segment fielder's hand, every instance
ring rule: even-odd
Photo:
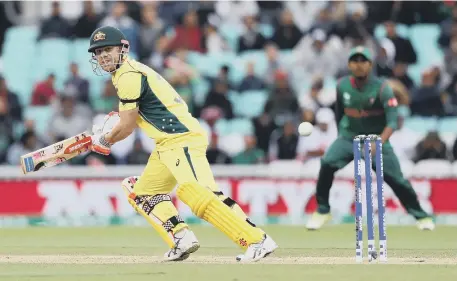
[[[104,155],[109,155],[111,151],[111,144],[106,141],[105,136],[104,134],[98,134],[92,136],[92,145],[91,150],[97,153]]]

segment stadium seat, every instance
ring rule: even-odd
[[[98,99],[102,96],[106,81],[111,79],[110,75],[99,76],[92,72],[91,71],[88,81],[89,79],[89,87],[90,97],[93,101]]]
[[[36,40],[39,34],[39,30],[38,26],[14,26],[7,29],[5,33],[5,36],[3,48],[3,54],[11,52],[25,54],[21,50],[33,50],[35,46]],[[16,43],[21,41],[21,44]]]
[[[438,122],[438,132],[443,133],[457,133],[457,117],[442,117],[444,118],[440,118]]]
[[[265,75],[268,68],[268,64],[267,59],[263,51],[246,51],[242,53],[237,57],[233,61],[231,67],[229,76],[231,81],[236,84],[240,83],[245,76],[246,75],[247,67],[248,62],[254,62],[254,71],[257,76],[262,77]]]
[[[240,116],[250,118],[256,117],[260,115],[263,111],[268,98],[268,91],[258,90],[260,91],[247,91],[243,92],[238,96],[233,105],[234,107],[234,114]]]
[[[230,123],[225,119],[220,119],[215,123],[214,127],[215,133],[221,136],[227,135],[230,134],[231,130]]]
[[[242,118],[235,118],[229,121],[230,127],[230,132],[233,134],[248,135],[252,135],[254,132],[254,128],[252,123],[250,119]]]
[[[407,25],[401,24],[397,24],[396,26],[397,32],[401,37],[408,38],[410,34],[410,31]],[[386,37],[386,32],[385,28],[383,24],[380,24],[376,26],[374,32],[375,37],[379,39],[382,38]]]
[[[193,99],[196,105],[201,106],[203,105],[210,90],[211,85],[210,84],[207,80],[202,78],[198,78],[191,81],[192,88],[193,92]]]
[[[456,136],[457,136],[455,132],[440,132],[439,135],[441,139],[446,145],[447,150],[452,151],[453,146],[455,141],[456,141]]]
[[[222,24],[219,28],[219,32],[222,36],[227,42],[233,52],[237,52],[238,48],[238,41],[240,34],[241,36],[242,31],[241,27],[227,23],[228,24]]]
[[[24,119],[28,119],[35,120],[35,126],[36,130],[39,135],[46,135],[47,133],[48,128],[50,119],[53,114],[54,110],[51,106],[30,106],[25,108],[24,117]]]
[[[259,27],[259,31],[265,38],[270,39],[274,34],[274,29],[272,25],[268,24],[260,24]]]
[[[68,78],[69,72],[70,57],[71,44],[68,40],[60,39],[47,39],[45,40],[41,40],[37,45],[37,53],[36,51],[37,58],[36,65],[39,71],[34,71],[35,75],[31,78],[35,81],[34,82],[42,80],[46,78],[49,73],[53,73],[56,75],[56,79],[57,87],[60,88],[62,87],[64,81]]]
[[[419,132],[425,133],[430,131],[437,130],[438,126],[438,122],[437,118],[431,117],[418,117],[414,116],[405,120],[405,122],[404,126],[414,131]]]
[[[89,44],[89,38],[83,38],[81,39],[74,39],[71,43],[71,55],[70,60],[79,64],[84,62],[87,63],[91,57],[91,54],[87,51]]]
[[[7,82],[8,88],[13,92],[17,94],[19,98],[22,105],[26,105],[30,104],[32,91],[33,91],[33,84],[30,78],[30,72],[24,70],[16,65],[15,67],[7,68],[9,70],[2,73]]]
[[[410,37],[411,43],[416,51],[418,55],[418,60],[421,65],[428,66],[432,64],[443,64],[443,53],[440,49],[437,41],[440,35],[440,29],[438,25],[434,24],[415,24],[410,29]],[[428,38],[425,41],[424,38]]]
[[[407,70],[407,73],[413,81],[415,85],[421,85],[422,76],[422,72],[426,69],[426,66],[421,64],[412,64],[414,65],[410,65]]]
[[[447,160],[435,159],[428,159],[417,162],[411,174],[412,178],[446,178],[452,176],[452,167],[451,163]]]

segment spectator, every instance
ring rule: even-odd
[[[395,60],[398,63],[407,64],[405,65],[413,64],[417,62],[417,56],[415,51],[409,39],[403,38],[397,34],[396,27],[395,23],[391,21],[387,21],[384,25],[386,29],[387,37],[393,42],[396,51]]]
[[[441,29],[441,33],[439,38],[438,41],[439,45],[443,48],[447,48],[449,46],[450,38],[456,35],[457,33],[457,5],[454,5],[452,9],[452,13],[451,17],[443,21],[440,25]]]
[[[51,17],[43,21],[40,28],[40,32],[39,39],[56,38],[66,38],[70,37],[71,33],[71,27],[67,20],[61,16],[60,6],[59,2],[56,1],[52,3],[52,12]]]
[[[71,76],[69,77],[65,83],[66,88],[70,86],[74,87],[77,91],[77,93],[76,100],[85,104],[90,105],[89,88],[89,82],[87,79],[83,78],[79,75],[79,69],[77,64],[75,63],[71,63],[70,66],[70,70]]]
[[[209,164],[229,164],[232,162],[230,157],[228,155],[218,148],[218,137],[216,134],[212,134],[210,143],[206,153]]]
[[[7,163],[11,165],[19,165],[21,156],[37,150],[44,145],[39,143],[37,137],[33,131],[26,131],[21,137],[20,142],[14,144],[8,149],[7,158]]]
[[[347,62],[343,59],[344,55],[343,51],[344,51],[343,45],[341,39],[333,35],[328,38],[324,30],[320,29],[315,29],[310,36],[305,36],[293,50],[293,55],[295,59],[295,63],[294,64],[302,70],[302,75],[307,78],[317,76],[335,76],[341,68],[346,68]]]
[[[223,81],[217,80],[212,88],[209,93],[204,104],[203,108],[207,107],[212,106],[218,107],[222,112],[223,118],[230,119],[234,117],[233,111],[233,107],[230,101],[227,96],[229,89],[227,83]]]
[[[319,29],[324,31],[327,34],[331,33],[334,29],[334,20],[332,19],[332,15],[330,6],[326,6],[328,7],[324,7],[318,12],[317,16],[314,21],[313,24],[309,30],[309,32],[313,32],[315,29]],[[331,2],[327,5],[330,5],[334,2]]]
[[[283,8],[283,1],[257,1],[257,3],[259,7],[261,12],[259,15],[260,21],[263,23],[272,24],[275,19],[280,12]]]
[[[438,86],[436,82],[435,77],[431,71],[425,71],[422,76],[422,85],[417,89],[413,92],[411,101],[411,109],[412,113],[416,115],[427,116],[444,116],[444,108],[441,99],[441,94],[439,91]]]
[[[94,6],[92,1],[84,1],[83,3],[84,7],[84,11],[77,21],[74,27],[74,33],[75,37],[80,38],[89,38],[94,30],[96,29],[101,19],[99,15],[95,11]]]
[[[32,94],[32,97],[31,104],[35,106],[45,106],[49,105],[53,102],[56,97],[56,92],[54,88],[55,79],[55,75],[53,74],[49,74],[51,75],[48,75],[47,79],[36,84]]]
[[[337,137],[337,125],[335,120],[335,116],[333,112],[330,108],[322,108],[317,111],[316,116],[316,124],[313,131],[311,135],[307,137],[300,137],[298,147],[299,152],[301,160],[307,160],[311,158],[317,157],[319,158],[323,156],[326,150]]]
[[[14,139],[14,135],[13,130],[14,125],[12,116],[8,113],[9,111],[8,106],[4,99],[0,99],[0,155],[0,163],[3,163],[5,161],[6,153],[8,146],[12,143]]]
[[[240,92],[254,90],[261,90],[266,88],[266,86],[262,79],[256,76],[254,69],[254,62],[248,62],[247,64],[247,68],[246,75],[243,79],[240,84],[239,89]]]
[[[143,147],[140,139],[136,139],[134,143],[134,146],[133,151],[130,152],[127,157],[127,164],[132,165],[145,165],[148,161],[150,154],[145,151]]]
[[[170,43],[169,48],[170,51],[176,50],[178,48],[183,48],[192,51],[203,52],[202,42],[203,34],[198,22],[197,12],[191,10],[183,16],[182,24],[178,25],[175,29],[175,35]]]
[[[454,161],[457,160],[457,139],[456,139],[453,145],[452,152],[453,159]]]
[[[169,43],[169,39],[164,36],[160,38],[155,42],[155,46],[154,50],[148,60],[148,64],[158,72],[161,73],[163,72],[165,65],[165,60],[167,53],[167,48]]]
[[[306,110],[303,110],[302,115],[301,122],[308,122],[312,124],[316,123],[315,122],[315,115],[313,111],[308,109],[304,109]]]
[[[91,116],[87,116],[76,113],[76,103],[73,97],[64,95],[60,98],[61,104],[61,109],[52,119],[49,126],[49,136],[52,142],[56,142],[61,139],[65,139],[80,133],[89,129],[91,125]]]
[[[241,27],[243,22],[243,17],[248,16],[255,16],[259,14],[259,9],[258,5],[256,1],[249,0],[247,1],[217,1],[215,4],[215,10],[217,14],[222,20],[223,23],[229,25],[237,27]]]
[[[342,22],[338,32],[340,36],[343,40],[350,38],[356,38],[361,37],[363,38],[370,37],[369,31],[367,29],[365,21],[368,15],[367,7],[363,2],[359,1],[346,4],[346,10],[347,16],[343,22]]]
[[[285,8],[292,12],[293,18],[295,25],[299,28],[301,32],[305,32],[309,30],[317,16],[326,5],[328,4],[327,1],[285,1],[284,4]]]
[[[276,44],[270,42],[266,44],[264,48],[267,59],[267,71],[264,77],[264,81],[269,85],[273,85],[275,80],[275,75],[279,70],[283,70],[284,66],[284,62],[280,59],[279,52],[278,48]]]
[[[234,89],[235,88],[232,84],[230,80],[230,69],[228,65],[222,65],[216,77],[212,77],[206,76],[205,78],[211,83],[211,87],[214,87],[215,83],[218,82],[223,82],[227,84],[230,90]]]
[[[277,130],[272,134],[270,143],[269,152],[269,158],[270,162],[276,160],[292,160],[297,158],[297,152],[299,136],[297,135],[296,125],[293,121],[289,120],[284,123],[283,128]]]
[[[322,78],[321,77],[317,77],[313,82],[309,93],[305,93],[301,95],[300,104],[301,108],[304,109],[310,110],[313,112],[317,111],[322,105],[319,100],[319,96],[324,87],[324,82]]]
[[[6,111],[6,114],[10,116],[12,120],[12,121],[21,122],[22,120],[22,112],[23,110],[19,99],[17,95],[9,90],[7,86],[6,81],[3,76],[0,75],[0,100],[2,103]]]
[[[410,77],[407,72],[408,66],[407,64],[400,62],[398,62],[394,65],[393,70],[393,77],[391,78],[394,78],[400,81],[410,90],[412,90],[414,87],[415,86],[413,81]]]
[[[158,17],[157,12],[155,8],[151,6],[146,6],[142,11],[142,25],[140,26],[139,47],[140,48],[139,57],[142,61],[147,58],[149,58],[154,50],[154,45],[157,40],[162,36],[164,32],[165,26],[164,22]]]
[[[431,159],[447,159],[447,150],[446,145],[439,137],[438,132],[429,132],[422,141],[419,142],[416,147],[416,153],[415,162],[418,162],[422,160]]]
[[[444,58],[445,66],[445,70],[447,74],[451,77],[455,77],[457,74],[457,36],[453,36],[451,40],[449,47],[445,49],[445,60]]]
[[[246,164],[250,165],[255,164],[259,164],[263,163],[265,159],[265,155],[264,151],[256,146],[257,142],[255,137],[250,135],[244,137],[245,143],[245,150],[234,157],[232,159],[233,164]]]
[[[394,45],[390,39],[384,38],[380,43],[379,50],[376,57],[374,68],[376,75],[383,77],[388,77],[388,78],[393,76],[393,70],[396,50]]]
[[[230,49],[227,43],[223,38],[218,32],[218,27],[219,22],[216,18],[215,16],[210,16],[206,25],[205,30],[204,43],[204,47],[208,55],[209,54],[219,54],[224,52],[225,51],[229,51]]]
[[[127,7],[125,3],[121,1],[118,1],[113,4],[111,11],[111,14],[107,16],[101,21],[100,26],[112,26],[117,28],[123,32],[129,42],[130,49],[130,53],[137,54],[139,49],[138,44],[139,29],[137,24],[132,18],[127,15]]]
[[[290,117],[290,115],[297,116],[299,111],[299,107],[298,102],[296,96],[290,87],[288,83],[287,77],[284,72],[278,72],[276,76],[276,84],[268,100],[265,105],[265,112],[274,117],[275,121],[278,125],[282,125],[286,117]]]
[[[253,123],[255,135],[257,142],[257,146],[265,153],[263,154],[267,154],[269,149],[269,144],[271,136],[274,130],[277,129],[276,125],[274,122],[273,118],[271,118],[271,116],[264,112],[259,116],[253,119]]]
[[[253,16],[245,16],[244,19],[244,30],[239,38],[238,45],[238,51],[241,52],[248,50],[259,50],[263,48],[266,42],[265,38],[257,29],[257,19]]]
[[[289,10],[285,10],[281,13],[280,18],[279,25],[277,26],[273,36],[271,40],[276,43],[279,49],[293,49],[301,39],[302,35],[301,31],[296,27],[293,21],[293,15]]]

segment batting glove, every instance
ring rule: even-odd
[[[106,141],[105,136],[104,134],[99,134],[97,135],[93,135],[92,138],[92,146],[91,150],[99,154],[105,155],[109,155],[111,151],[111,144]]]

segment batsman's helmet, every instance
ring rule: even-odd
[[[88,52],[92,53],[92,57],[90,60],[92,67],[93,71],[98,75],[102,75],[106,74],[103,68],[106,65],[113,63],[115,64],[115,69],[107,73],[112,73],[122,65],[125,55],[129,53],[129,43],[123,33],[118,29],[114,27],[109,26],[105,26],[97,29],[93,32],[90,38],[90,44]],[[113,56],[109,59],[102,59],[102,62],[98,62],[95,52],[96,49],[101,48],[108,47],[111,46],[121,46],[119,53],[117,54],[118,58],[115,60]]]
[[[88,51],[92,53],[98,48],[110,46],[129,46],[129,43],[126,38],[124,34],[118,29],[114,27],[109,26],[105,26],[97,29],[93,32],[90,38],[90,45]]]

